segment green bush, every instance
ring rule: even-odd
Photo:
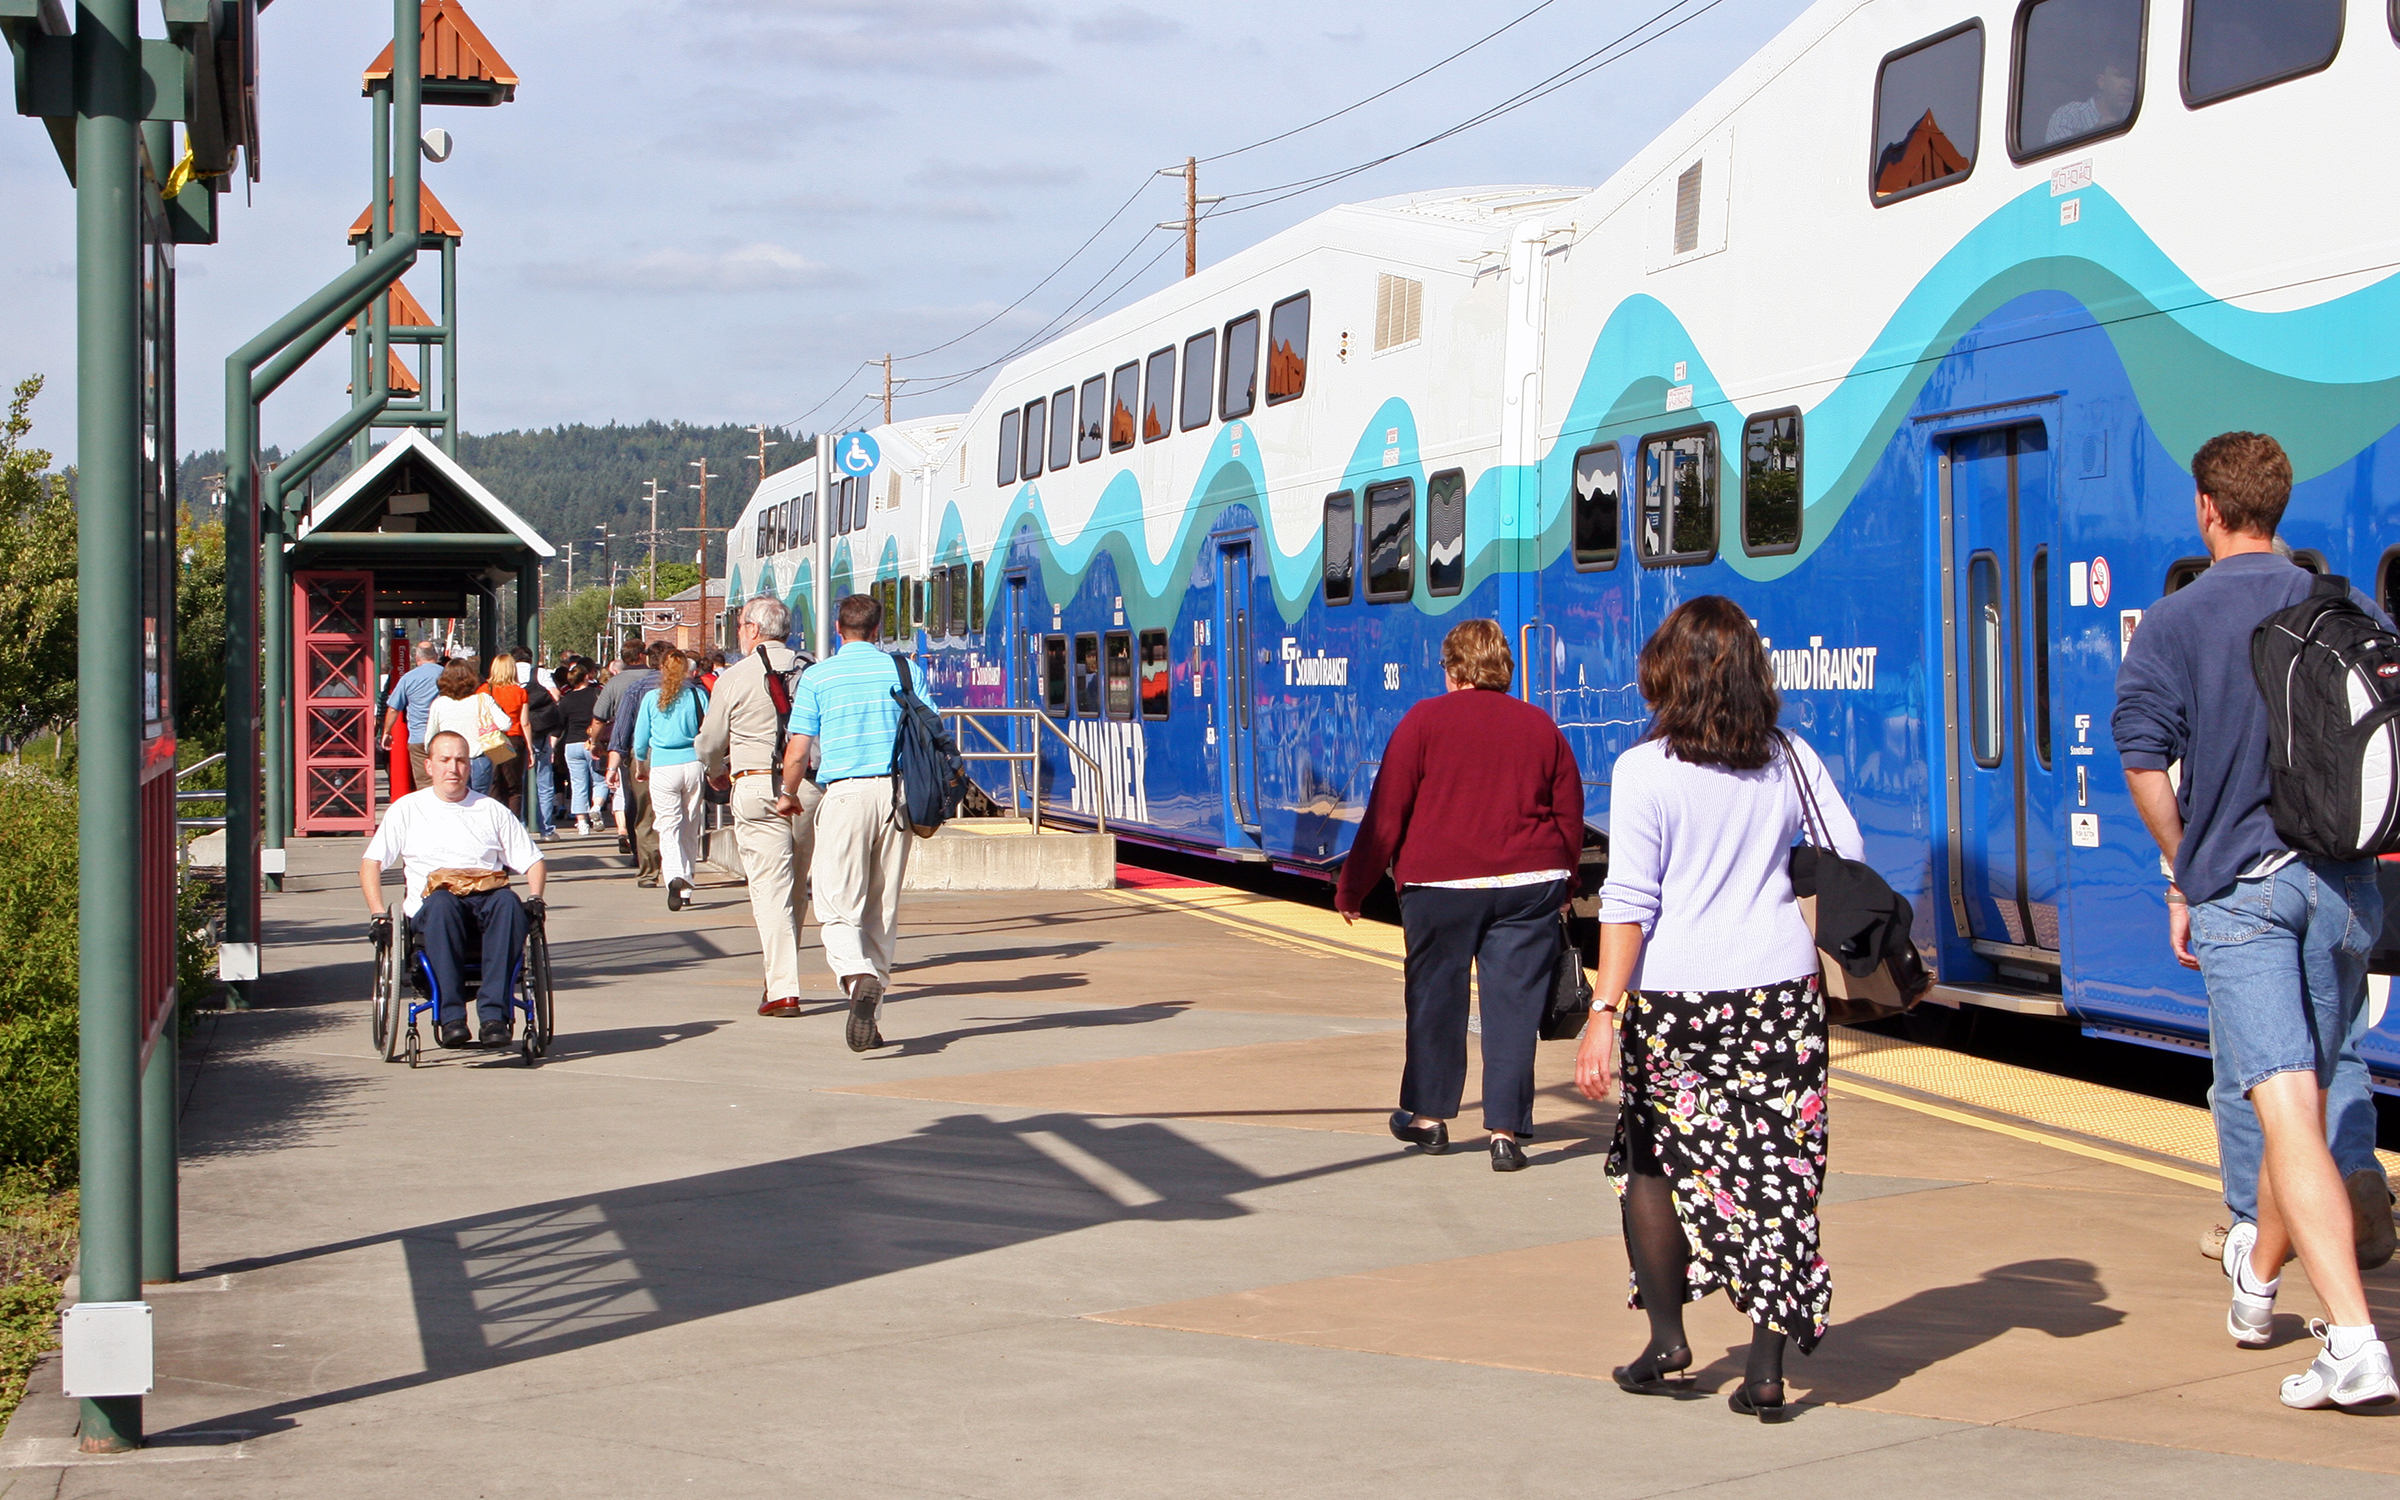
[[[28,766],[0,767],[0,865],[12,873],[0,885],[0,1166],[20,1166],[55,1174],[72,1174],[76,1162],[78,1061],[77,962],[78,848],[75,798],[68,788]]]

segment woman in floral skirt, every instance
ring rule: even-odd
[[[1816,946],[1793,894],[1786,863],[1804,814],[1797,778],[1805,777],[1838,853],[1861,857],[1858,828],[1811,747],[1775,727],[1780,707],[1763,643],[1739,605],[1708,595],[1680,605],[1643,647],[1638,684],[1655,717],[1644,741],[1617,758],[1612,778],[1610,867],[1598,914],[1602,924],[1593,1018],[1578,1052],[1578,1087],[1596,1101],[1621,1077],[1622,1093],[1607,1171],[1621,1198],[1636,1306],[1647,1313],[1652,1337],[1636,1360],[1613,1371],[1619,1386],[1642,1395],[1683,1392],[1692,1358],[1683,1326],[1683,1305],[1722,1287],[1754,1326],[1745,1377],[1728,1402],[1736,1413],[1772,1421],[1787,1416],[1781,1371],[1787,1339],[1808,1352],[1825,1331],[1831,1278],[1819,1250],[1818,1199],[1826,1163],[1826,1029]]]

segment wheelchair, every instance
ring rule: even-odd
[[[384,1062],[406,1061],[412,1069],[420,1065],[419,1018],[431,1014],[438,1033],[440,995],[420,933],[410,925],[397,903],[371,927],[375,956],[371,1022],[373,1042]],[[520,966],[507,998],[512,1037],[503,1047],[515,1047],[526,1068],[537,1066],[553,1039],[554,994],[546,931],[546,910],[538,903],[527,903],[528,932]],[[472,995],[480,977],[480,954],[471,952],[464,959],[462,981]],[[484,1045],[469,1043],[469,1051]]]

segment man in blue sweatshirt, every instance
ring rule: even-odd
[[[2149,610],[2127,648],[2119,676],[2113,729],[2134,801],[2174,873],[2167,891],[2170,942],[2178,960],[2201,971],[2209,998],[2212,1052],[2250,1101],[2265,1139],[2257,1177],[2257,1221],[2229,1232],[2222,1263],[2234,1286],[2228,1331],[2242,1345],[2270,1343],[2273,1303],[2283,1265],[2296,1252],[2331,1320],[2313,1325],[2325,1347],[2309,1369],[2282,1382],[2283,1403],[2301,1408],[2381,1404],[2400,1397],[2388,1351],[2371,1322],[2355,1258],[2350,1201],[2326,1140],[2326,1103],[2343,1045],[2365,1004],[2365,956],[2382,922],[2374,860],[2341,862],[2286,850],[2271,820],[2266,705],[2250,673],[2250,635],[2264,618],[2307,597],[2312,577],[2274,551],[2273,538],[2292,489],[2290,461],[2272,437],[2230,432],[2209,440],[2193,459],[2197,524],[2213,565],[2194,582]],[[2181,761],[2180,785],[2168,774]]]

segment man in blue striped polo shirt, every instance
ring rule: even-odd
[[[813,759],[824,795],[815,812],[816,838],[809,876],[825,957],[849,999],[846,1044],[861,1052],[885,1045],[877,1024],[895,953],[900,892],[913,833],[895,818],[895,753],[902,712],[893,692],[901,685],[902,663],[872,643],[882,627],[883,606],[869,595],[855,594],[840,600],[836,618],[841,647],[802,676],[793,694],[778,813],[799,814],[798,789]],[[912,688],[921,698],[929,695],[923,672],[913,660],[905,664]]]

